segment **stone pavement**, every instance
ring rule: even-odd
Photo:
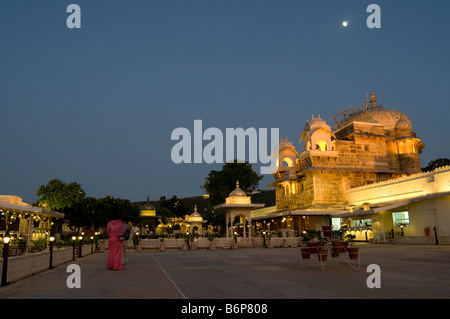
[[[126,256],[126,265],[123,271],[112,271],[105,268],[107,253],[98,253],[80,258],[73,262],[81,267],[81,288],[67,288],[66,281],[70,274],[66,272],[68,263],[0,288],[0,299],[186,299],[193,300],[208,299],[253,300],[272,299],[347,299],[351,298],[364,299],[380,298],[384,299],[427,298],[435,299],[450,298],[450,246],[371,245],[360,244],[361,269],[354,269],[340,259],[337,264],[329,258],[325,270],[321,271],[317,257],[313,255],[313,262],[307,270],[300,267],[300,248],[244,248],[236,250],[227,249],[187,251],[141,252],[129,251]],[[369,275],[366,268],[370,264],[380,265],[381,275],[381,288],[368,288],[366,282]]]

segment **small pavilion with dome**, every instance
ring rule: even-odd
[[[156,226],[158,225],[158,219],[161,217],[156,216],[156,210],[155,206],[151,203],[148,195],[147,200],[148,201],[141,206],[141,207],[139,220],[141,228],[141,234],[146,234],[155,233]]]
[[[203,220],[202,216],[198,213],[196,204],[194,210],[194,212],[190,215],[185,218],[187,223],[189,226],[189,233],[191,234],[198,233],[196,234],[201,234],[203,224],[207,222],[206,220]]]
[[[243,226],[243,238],[251,238],[251,212],[252,210],[264,207],[265,204],[251,204],[251,197],[246,194],[239,186],[239,181],[236,182],[236,188],[228,195],[230,196],[225,199],[225,203],[213,207],[216,210],[221,210],[225,211],[226,215],[226,237],[229,238],[234,236],[233,231],[235,217],[240,216],[240,222]]]

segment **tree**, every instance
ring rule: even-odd
[[[68,216],[65,216],[65,219],[69,222],[68,226],[72,231],[77,233],[83,228],[89,228],[93,226],[94,222],[94,212],[97,205],[97,200],[92,197],[84,197],[83,201],[75,203],[70,209]]]
[[[39,186],[36,192],[36,196],[43,196],[37,200],[37,204],[38,206],[50,209],[51,210],[60,211],[66,208],[69,208],[78,203],[81,203],[85,197],[85,193],[81,187],[81,185],[77,183],[73,183],[67,184],[58,179],[51,179],[48,184]]]
[[[427,166],[423,168],[422,169],[423,172],[428,172],[433,170],[439,167],[450,165],[450,159],[446,158],[439,158],[435,160],[429,162]]]
[[[205,179],[205,183],[201,186],[209,195],[211,208],[216,205],[225,202],[225,198],[228,197],[229,193],[235,189],[238,180],[240,188],[245,192],[250,192],[257,189],[259,184],[263,177],[258,175],[252,168],[252,165],[247,162],[241,163],[235,162],[224,164],[221,171],[212,170]]]
[[[188,213],[188,209],[184,200],[177,197],[177,196],[173,195],[172,198],[168,199],[164,196],[160,197],[159,206],[157,210],[157,215],[162,217],[163,224],[167,222],[167,218],[182,218]]]
[[[42,197],[36,202],[38,206],[51,210],[58,211],[64,214],[64,219],[69,221],[69,226],[78,224],[79,220],[83,218],[79,215],[82,210],[81,207],[85,199],[85,193],[81,187],[81,185],[77,183],[65,183],[58,179],[54,178],[49,181],[48,184],[39,186],[36,195]],[[64,221],[60,219],[55,221],[55,229],[59,229]]]
[[[93,208],[94,214],[93,218],[94,227],[96,228],[103,225],[104,226],[112,219],[116,218],[120,218],[126,221],[134,222],[138,222],[140,214],[140,208],[138,204],[132,203],[129,200],[125,199],[116,198],[108,195],[104,198],[98,198]]]
[[[96,199],[92,197],[87,197],[80,184],[76,183],[67,184],[57,179],[52,179],[45,185],[39,186],[36,194],[42,197],[36,202],[38,206],[64,213],[64,220],[58,220],[55,224],[55,229],[59,229],[65,219],[68,223],[68,227],[74,232],[79,232],[81,228],[85,228],[105,226],[110,219],[118,217],[128,221],[135,222],[139,221],[140,211],[140,207],[136,204],[132,204],[129,200],[117,198],[110,196],[103,198]]]

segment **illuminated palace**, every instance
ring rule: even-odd
[[[409,117],[398,111],[384,108],[378,104],[374,93],[361,106],[348,108],[334,116],[334,127],[332,128],[319,116],[313,116],[306,124],[300,138],[302,149],[299,153],[290,141],[282,138],[279,145],[279,166],[273,174],[275,180],[270,186],[276,188],[276,206],[253,211],[252,220],[257,229],[290,230],[299,233],[308,229],[318,229],[332,220],[333,229],[344,229],[355,234],[357,239],[378,242],[387,242],[393,238],[404,242],[431,243],[435,241],[434,230],[443,241],[450,237],[450,220],[448,212],[450,205],[450,168],[446,167],[422,174],[419,155],[425,147],[414,131]]]

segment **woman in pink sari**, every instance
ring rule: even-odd
[[[108,243],[108,256],[107,260],[106,265],[108,269],[117,270],[123,270],[122,260],[123,246],[123,241],[119,240],[120,236],[122,236],[125,230],[125,226],[120,219],[115,219],[110,221],[107,225],[106,231],[109,236]]]

